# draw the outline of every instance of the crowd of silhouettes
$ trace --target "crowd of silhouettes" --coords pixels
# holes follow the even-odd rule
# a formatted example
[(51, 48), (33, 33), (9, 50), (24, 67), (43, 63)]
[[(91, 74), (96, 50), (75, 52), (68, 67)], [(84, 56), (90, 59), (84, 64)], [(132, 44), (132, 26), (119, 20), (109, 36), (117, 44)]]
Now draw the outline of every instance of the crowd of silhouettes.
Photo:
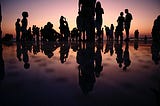
[[(21, 41), (19, 40), (26, 41), (39, 41), (40, 37), (42, 41), (64, 41), (73, 40), (96, 41), (94, 40), (103, 41), (104, 36), (104, 28), (102, 28), (103, 20), (102, 16), (104, 13), (104, 11), (101, 5), (101, 3), (100, 1), (92, 0), (79, 0), (78, 5), (78, 15), (76, 20), (77, 28), (73, 28), (72, 32), (71, 30), (70, 32), (69, 25), (66, 18), (63, 16), (61, 16), (59, 21), (60, 25), (59, 27), (60, 31), (60, 33), (53, 29), (53, 24), (50, 22), (49, 22), (43, 27), (41, 27), (41, 29), (35, 25), (33, 25), (32, 29), (30, 26), (27, 30), (28, 22), (27, 17), (29, 16), (28, 13), (29, 12), (22, 12), (23, 19), (21, 20), (18, 18), (15, 24), (16, 28), (16, 41)], [(126, 39), (124, 40), (128, 41), (129, 39), (129, 32), (131, 24), (132, 16), (128, 9), (125, 9), (126, 16), (124, 18), (123, 14), (124, 15), (122, 11), (120, 14), (120, 15), (117, 20), (118, 23), (115, 29), (113, 23), (110, 27), (106, 26), (105, 25), (106, 37), (107, 35), (107, 40), (114, 40), (112, 39), (119, 40), (123, 40), (123, 31), (125, 28), (126, 34)], [(95, 28), (97, 32), (95, 34)], [(115, 39), (113, 35), (114, 35), (115, 33), (115, 35)], [(115, 32), (114, 34), (114, 28), (115, 30)], [(21, 25), (20, 22), (20, 20), (21, 21)], [(21, 34), (22, 31), (22, 36)]]

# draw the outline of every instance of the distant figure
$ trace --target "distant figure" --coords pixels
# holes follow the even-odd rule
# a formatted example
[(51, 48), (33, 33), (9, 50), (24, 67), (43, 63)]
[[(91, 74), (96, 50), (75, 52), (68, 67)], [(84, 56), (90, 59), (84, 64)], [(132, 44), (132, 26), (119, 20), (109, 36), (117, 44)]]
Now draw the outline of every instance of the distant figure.
[(147, 39), (148, 39), (146, 35), (145, 34), (144, 41), (146, 43), (147, 43)]
[(102, 14), (104, 14), (104, 11), (102, 7), (101, 8), (101, 3), (98, 1), (96, 4), (95, 12), (96, 14), (96, 26), (98, 39), (100, 40), (103, 38), (100, 38), (101, 33), (101, 29), (103, 20), (102, 18)]
[(105, 25), (105, 27), (104, 25), (105, 29), (107, 40), (111, 39), (110, 38), (110, 31), (109, 27)]
[(112, 25), (111, 23), (110, 30), (110, 40), (113, 40), (114, 26), (113, 23)]
[(120, 12), (120, 15), (117, 20), (118, 24), (117, 29), (116, 27), (116, 31), (118, 31), (118, 33), (116, 39), (117, 40), (119, 40), (119, 36), (120, 36), (120, 40), (123, 40), (123, 33), (124, 27), (123, 27), (125, 20), (124, 15), (123, 17), (124, 13), (122, 12)]
[(27, 31), (27, 41), (32, 41), (33, 37), (31, 33), (31, 27), (29, 27)]
[(16, 30), (16, 41), (20, 41), (20, 34), (21, 28), (20, 23), (20, 19), (18, 18), (15, 24)]
[(139, 33), (138, 28), (136, 31), (135, 29), (134, 36), (135, 34), (135, 39), (138, 40), (139, 38)]
[(160, 42), (160, 14), (157, 18), (156, 20), (155, 18), (154, 24), (152, 30), (152, 37), (153, 41)]
[(22, 38), (20, 39), (25, 40), (26, 40), (27, 34), (27, 27), (28, 23), (27, 19), (28, 15), (28, 12), (23, 12), (22, 14), (23, 18), (21, 22), (22, 24), (22, 29), (21, 27), (22, 31)]
[(126, 35), (126, 39), (124, 40), (129, 41), (129, 32), (131, 24), (131, 20), (133, 19), (132, 16), (132, 14), (128, 12), (130, 11), (127, 9), (125, 9), (126, 16), (125, 17), (125, 27)]

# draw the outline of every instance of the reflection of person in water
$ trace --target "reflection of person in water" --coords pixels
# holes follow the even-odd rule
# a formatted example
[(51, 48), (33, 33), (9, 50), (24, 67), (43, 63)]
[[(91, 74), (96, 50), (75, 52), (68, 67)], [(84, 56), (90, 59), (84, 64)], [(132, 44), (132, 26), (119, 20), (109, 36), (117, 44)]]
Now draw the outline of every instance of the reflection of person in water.
[(134, 49), (137, 50), (138, 50), (138, 45), (139, 47), (138, 42), (138, 40), (135, 40), (134, 43)]
[(158, 65), (160, 60), (160, 53), (159, 55), (160, 51), (160, 43), (154, 42), (152, 42), (151, 51), (152, 55), (152, 59), (156, 65)]
[(69, 46), (68, 42), (65, 42), (64, 44), (63, 42), (60, 48), (60, 60), (63, 65), (64, 61), (65, 63), (67, 58), (68, 58), (69, 50), (70, 46)]
[(131, 63), (129, 51), (129, 46), (127, 41), (126, 44), (125, 49), (123, 57), (124, 65), (123, 70), (126, 71), (127, 67), (129, 67)]
[(119, 43), (118, 41), (115, 45), (115, 50), (117, 55), (116, 60), (119, 65), (120, 69), (122, 67), (123, 59), (123, 55), (122, 42)]
[(17, 58), (20, 62), (22, 60), (21, 57), (22, 51), (21, 47), (21, 43), (19, 42), (15, 43), (17, 44), (17, 51), (16, 49), (17, 54)]
[(29, 69), (30, 68), (29, 59), (28, 53), (27, 44), (26, 43), (22, 43), (22, 51), (23, 57), (24, 67), (25, 69)]
[(79, 65), (78, 70), (79, 68), (79, 84), (83, 92), (83, 93), (87, 95), (90, 91), (92, 91), (95, 81), (94, 68), (94, 44), (91, 44), (87, 43), (86, 45), (86, 49), (79, 49), (77, 53), (77, 62)]
[(94, 57), (95, 61), (95, 73), (96, 77), (99, 77), (102, 70), (103, 70), (102, 61), (102, 57), (100, 45), (98, 43), (97, 48), (97, 49), (95, 53), (95, 59)]

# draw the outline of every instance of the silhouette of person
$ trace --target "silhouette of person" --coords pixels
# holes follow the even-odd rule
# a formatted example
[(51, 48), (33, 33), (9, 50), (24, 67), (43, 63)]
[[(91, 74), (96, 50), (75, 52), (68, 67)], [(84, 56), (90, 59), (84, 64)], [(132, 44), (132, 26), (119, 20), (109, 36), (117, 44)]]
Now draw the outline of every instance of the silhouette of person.
[(131, 63), (129, 51), (129, 45), (127, 40), (124, 53), (123, 58), (124, 65), (123, 70), (126, 71), (127, 69), (127, 67), (129, 67)]
[(132, 14), (128, 12), (130, 11), (127, 9), (125, 9), (126, 16), (125, 17), (125, 27), (126, 35), (126, 39), (124, 40), (128, 41), (129, 39), (129, 32), (131, 24), (131, 20), (133, 19), (132, 16)]
[(20, 34), (21, 28), (20, 23), (20, 19), (18, 18), (15, 24), (16, 30), (16, 41), (20, 41)]
[(26, 37), (28, 41), (32, 41), (33, 37), (31, 33), (31, 27), (29, 27), (29, 29), (27, 31), (27, 37)]
[(22, 28), (21, 26), (22, 32), (22, 40), (26, 40), (27, 36), (27, 28), (28, 22), (27, 18), (28, 16), (28, 12), (23, 12), (22, 14), (23, 18), (21, 22), (22, 24)]
[(78, 14), (80, 11), (83, 18), (84, 23), (83, 21), (84, 24), (85, 22), (84, 28), (86, 32), (87, 40), (91, 41), (95, 40), (95, 25), (94, 20), (95, 10), (95, 6), (96, 0), (79, 0), (78, 6), (79, 4)]
[(153, 41), (160, 42), (160, 14), (157, 18), (156, 20), (155, 18), (154, 24), (152, 30), (152, 37)]
[(107, 40), (110, 40), (110, 31), (109, 27), (105, 25), (105, 27), (104, 25), (105, 29)]
[(113, 23), (112, 25), (111, 23), (110, 30), (110, 39), (113, 40), (114, 27)]
[(145, 34), (144, 41), (146, 45), (147, 42), (147, 36)]
[(63, 16), (61, 16), (60, 19), (60, 28), (59, 26), (60, 32), (63, 36), (64, 40), (66, 40), (67, 41), (70, 34), (68, 23), (66, 20), (67, 19)]
[(120, 12), (120, 15), (117, 20), (118, 24), (118, 27), (117, 25), (116, 31), (118, 31), (117, 34), (117, 39), (118, 41), (120, 36), (120, 40), (123, 40), (123, 33), (124, 27), (123, 27), (125, 19), (123, 15), (125, 14), (122, 12)]
[(139, 38), (139, 33), (138, 28), (136, 31), (135, 29), (134, 36), (135, 34), (135, 39), (138, 40)]
[(102, 14), (104, 14), (104, 11), (102, 7), (101, 8), (101, 3), (98, 1), (96, 4), (95, 12), (96, 14), (96, 18), (95, 23), (96, 21), (96, 26), (98, 39), (99, 40), (103, 39), (101, 38), (100, 37), (101, 33), (101, 29), (103, 20), (102, 18)]
[(85, 26), (84, 19), (81, 12), (79, 12), (77, 17), (76, 20), (77, 27), (80, 34), (80, 39), (81, 37), (82, 35), (82, 39), (85, 40)]

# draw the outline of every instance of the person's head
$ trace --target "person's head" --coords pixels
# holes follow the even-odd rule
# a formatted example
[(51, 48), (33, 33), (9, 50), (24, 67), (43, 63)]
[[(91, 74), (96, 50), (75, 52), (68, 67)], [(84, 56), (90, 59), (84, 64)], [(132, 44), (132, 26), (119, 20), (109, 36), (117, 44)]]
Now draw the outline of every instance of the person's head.
[(28, 12), (22, 12), (22, 16), (24, 17), (28, 17)]
[(123, 16), (125, 14), (122, 12), (120, 12), (120, 16)]
[(98, 1), (96, 4), (96, 8), (101, 8), (101, 3)]
[(125, 13), (128, 13), (130, 11), (127, 9), (125, 9)]
[(18, 17), (17, 22), (20, 22), (20, 18), (19, 19)]
[(160, 20), (160, 14), (157, 18), (157, 20)]

